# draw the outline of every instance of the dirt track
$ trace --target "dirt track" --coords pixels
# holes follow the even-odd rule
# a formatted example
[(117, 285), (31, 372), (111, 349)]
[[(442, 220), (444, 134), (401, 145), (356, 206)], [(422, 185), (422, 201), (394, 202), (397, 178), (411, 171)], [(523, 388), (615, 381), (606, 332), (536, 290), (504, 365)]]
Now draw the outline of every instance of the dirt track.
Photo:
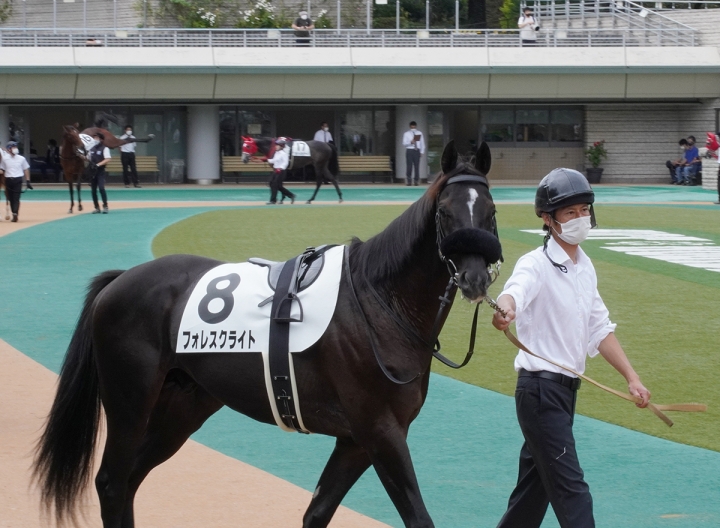
[[(143, 484), (136, 500), (136, 526), (157, 528), (202, 527), (214, 528), (246, 526), (253, 528), (301, 526), (302, 516), (312, 496), (309, 492), (265, 472), (219, 453), (190, 440), (172, 459), (154, 470)], [(38, 491), (30, 486), (30, 469), (32, 451), (52, 402), (57, 376), (0, 339), (0, 469), (0, 528), (41, 528), (49, 525), (40, 516)], [(41, 223), (67, 217), (67, 204), (58, 202), (27, 202), (22, 204), (19, 223), (0, 221), (0, 236)], [(341, 506), (331, 526), (338, 528), (368, 528), (388, 526)], [(85, 510), (87, 520), (80, 526), (95, 527), (101, 526), (97, 497), (91, 488)], [(183, 207), (206, 204), (175, 202), (150, 203), (126, 202), (111, 204), (113, 209), (155, 207)], [(213, 206), (239, 205), (235, 203), (212, 203)]]

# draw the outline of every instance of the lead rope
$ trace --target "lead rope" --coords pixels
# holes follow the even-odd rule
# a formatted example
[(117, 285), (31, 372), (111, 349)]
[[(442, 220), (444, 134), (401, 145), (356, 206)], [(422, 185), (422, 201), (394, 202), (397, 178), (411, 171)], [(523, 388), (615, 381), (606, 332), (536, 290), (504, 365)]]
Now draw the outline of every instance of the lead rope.
[[(509, 329), (505, 329), (504, 332), (509, 341), (515, 346), (534, 357), (541, 359), (549, 363), (565, 370), (575, 375), (585, 381), (599, 388), (626, 400), (637, 404), (643, 401), (639, 397), (624, 393), (602, 384), (568, 367), (534, 353), (521, 343), (518, 339)], [(698, 403), (660, 404), (648, 403), (648, 408), (671, 428), (674, 422), (666, 415), (661, 411), (703, 412), (707, 411), (707, 405)], [(507, 315), (505, 311), (501, 309), (493, 299), (486, 295), (485, 299), (490, 306), (504, 317)]]

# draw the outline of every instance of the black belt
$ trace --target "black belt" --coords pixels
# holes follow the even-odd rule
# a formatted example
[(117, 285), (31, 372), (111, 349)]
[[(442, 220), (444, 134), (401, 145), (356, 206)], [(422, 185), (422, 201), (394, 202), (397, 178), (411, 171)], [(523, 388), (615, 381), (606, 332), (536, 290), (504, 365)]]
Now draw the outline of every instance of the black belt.
[(576, 392), (580, 387), (581, 383), (581, 379), (568, 376), (558, 373), (546, 371), (528, 371), (522, 368), (518, 372), (518, 377), (531, 377), (547, 379), (554, 381)]

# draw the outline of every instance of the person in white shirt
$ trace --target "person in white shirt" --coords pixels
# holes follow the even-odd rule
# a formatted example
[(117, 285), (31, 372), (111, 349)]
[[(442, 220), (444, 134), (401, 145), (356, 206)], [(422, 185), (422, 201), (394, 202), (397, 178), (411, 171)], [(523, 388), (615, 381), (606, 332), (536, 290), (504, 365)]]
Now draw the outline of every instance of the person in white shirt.
[[(136, 148), (136, 142), (133, 141), (120, 146), (121, 156), (121, 162), (122, 166), (124, 183), (126, 188), (130, 186), (131, 180), (134, 188), (140, 188), (136, 166), (135, 152)], [(119, 139), (136, 139), (133, 133), (132, 125), (127, 125), (124, 130), (124, 134)]]
[(32, 189), (30, 181), (29, 164), (24, 156), (19, 154), (18, 144), (14, 141), (7, 142), (7, 153), (0, 148), (0, 170), (4, 171), (5, 181), (5, 190), (6, 198), (9, 202), (12, 215), (12, 222), (18, 222), (18, 219), (23, 180), (27, 182), (27, 188)]
[(329, 130), (328, 122), (322, 122), (319, 130), (315, 134), (313, 140), (328, 143), (334, 143), (332, 135)]
[[(106, 171), (105, 167), (111, 158), (110, 150), (102, 144), (100, 136), (97, 133), (93, 135), (93, 140), (97, 142), (88, 152), (88, 158), (89, 162), (88, 169), (91, 174), (91, 194), (95, 208), (92, 214), (98, 214), (100, 213), (107, 214), (109, 210), (107, 196), (105, 186)], [(103, 208), (101, 212), (97, 194), (98, 188), (103, 202)]]
[(289, 191), (283, 186), (286, 170), (289, 164), (289, 156), (285, 148), (286, 142), (281, 139), (277, 139), (275, 145), (275, 151), (272, 157), (264, 160), (274, 167), (272, 172), (269, 184), (271, 190), (270, 201), (266, 205), (272, 205), (276, 204), (278, 190), (282, 196), (280, 203), (282, 203), (285, 197), (289, 197), (292, 205), (295, 201), (296, 195)]
[[(409, 130), (404, 133), (402, 141), (403, 145), (406, 149), (406, 186), (414, 185), (417, 186), (419, 183), (419, 169), (421, 157), (425, 150), (424, 136), (417, 128), (417, 124), (414, 120), (409, 123)], [(414, 181), (412, 175), (414, 168)]]
[[(495, 312), (492, 325), (503, 331), (515, 320), (518, 339), (532, 352), (583, 373), (587, 356), (594, 357), (599, 353), (627, 380), (629, 393), (639, 398), (638, 407), (647, 407), (651, 394), (643, 385), (614, 334), (615, 324), (611, 323), (608, 311), (597, 290), (597, 277), (591, 261), (579, 246), (595, 225), (593, 206), (594, 192), (584, 176), (577, 171), (562, 168), (553, 170), (541, 181), (536, 193), (535, 208), (537, 216), (542, 218), (547, 233), (542, 246), (521, 257), (498, 300), (498, 305), (506, 313)], [(498, 528), (520, 527), (538, 528), (541, 524), (550, 503), (562, 528), (587, 528), (595, 526), (590, 492), (579, 463), (572, 430), (579, 377), (520, 350), (514, 362), (518, 377), (515, 395), (518, 421), (525, 440), (521, 450), (518, 481)]]
[(522, 45), (529, 46), (535, 45), (537, 37), (536, 32), (539, 28), (539, 26), (529, 7), (525, 7), (523, 10), (523, 14), (518, 21), (518, 26), (520, 29), (520, 36)]

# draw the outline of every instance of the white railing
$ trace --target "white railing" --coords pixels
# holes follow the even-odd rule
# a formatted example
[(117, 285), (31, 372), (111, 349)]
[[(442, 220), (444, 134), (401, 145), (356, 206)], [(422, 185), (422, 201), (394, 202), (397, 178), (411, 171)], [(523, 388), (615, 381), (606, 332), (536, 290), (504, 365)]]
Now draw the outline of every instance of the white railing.
[[(521, 47), (519, 30), (357, 30), (314, 30), (306, 41), (300, 41), (292, 30), (176, 29), (135, 28), (122, 30), (80, 29), (59, 29), (55, 30), (12, 28), (0, 28), (0, 47), (242, 47), (296, 47), (300, 46), (345, 48), (362, 47), (442, 47)], [(658, 46), (696, 46), (695, 31), (681, 24), (670, 27), (580, 28), (562, 28), (544, 27), (537, 32), (537, 45), (551, 47), (609, 47)]]
[(613, 29), (628, 29), (642, 32), (647, 36), (652, 35), (654, 39), (659, 40), (664, 46), (665, 36), (674, 32), (680, 32), (685, 33), (695, 46), (697, 40), (695, 29), (672, 19), (664, 14), (656, 12), (654, 8), (655, 2), (638, 3), (627, 0), (583, 0), (559, 3), (554, 0), (528, 0), (527, 5), (532, 8), (541, 24), (549, 22), (554, 27), (561, 25), (569, 28), (575, 25), (585, 28), (593, 27), (598, 28), (609, 26)]

